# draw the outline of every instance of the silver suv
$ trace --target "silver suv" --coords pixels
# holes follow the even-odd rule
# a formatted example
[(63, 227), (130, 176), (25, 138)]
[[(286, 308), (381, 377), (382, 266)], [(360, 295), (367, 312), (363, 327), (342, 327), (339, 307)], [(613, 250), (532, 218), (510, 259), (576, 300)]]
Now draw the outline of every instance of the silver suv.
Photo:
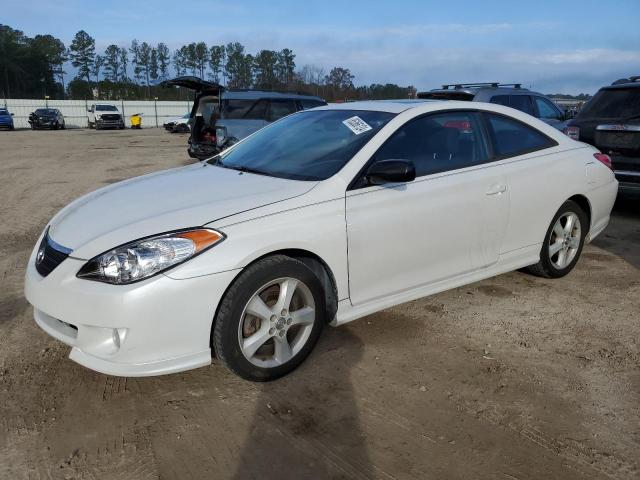
[(302, 93), (254, 90), (226, 90), (219, 85), (195, 77), (187, 76), (163, 82), (162, 86), (181, 86), (195, 91), (196, 93), (189, 123), (191, 127), (188, 151), (190, 156), (200, 159), (208, 158), (274, 121), (297, 111), (304, 110), (328, 104), (318, 97)]
[(560, 130), (564, 128), (569, 115), (564, 112), (552, 101), (542, 94), (522, 88), (521, 84), (503, 84), (496, 83), (444, 84), (441, 89), (436, 89), (425, 92), (419, 92), (417, 96), (421, 99), (458, 100), (483, 102), (498, 104), (516, 109), (529, 114)]

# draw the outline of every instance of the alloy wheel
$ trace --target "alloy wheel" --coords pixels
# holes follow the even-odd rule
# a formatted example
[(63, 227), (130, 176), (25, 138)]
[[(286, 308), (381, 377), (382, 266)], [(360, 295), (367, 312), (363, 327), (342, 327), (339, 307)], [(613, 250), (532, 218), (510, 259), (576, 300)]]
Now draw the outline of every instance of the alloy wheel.
[(238, 327), (238, 339), (241, 350), (246, 359), (254, 365), (264, 368), (273, 368), (287, 363), (302, 349), (308, 340), (312, 331), (316, 315), (315, 301), (309, 287), (299, 280), (291, 277), (284, 277), (272, 281), (258, 289), (251, 297), (243, 310)]
[(580, 220), (577, 214), (573, 212), (566, 212), (557, 219), (549, 239), (548, 251), (550, 261), (555, 268), (561, 270), (571, 264), (579, 249), (581, 241), (581, 227)]

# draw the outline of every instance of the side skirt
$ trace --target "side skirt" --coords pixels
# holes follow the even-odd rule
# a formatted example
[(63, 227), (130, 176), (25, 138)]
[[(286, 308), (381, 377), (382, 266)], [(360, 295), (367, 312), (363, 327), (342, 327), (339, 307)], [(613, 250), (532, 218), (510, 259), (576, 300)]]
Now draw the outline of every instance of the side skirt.
[(502, 254), (498, 262), (487, 268), (471, 272), (434, 283), (421, 286), (385, 297), (380, 298), (355, 306), (351, 304), (350, 299), (341, 300), (338, 305), (338, 311), (335, 318), (331, 323), (332, 326), (339, 326), (360, 318), (397, 305), (455, 288), (519, 269), (537, 263), (539, 259), (541, 244), (537, 244)]

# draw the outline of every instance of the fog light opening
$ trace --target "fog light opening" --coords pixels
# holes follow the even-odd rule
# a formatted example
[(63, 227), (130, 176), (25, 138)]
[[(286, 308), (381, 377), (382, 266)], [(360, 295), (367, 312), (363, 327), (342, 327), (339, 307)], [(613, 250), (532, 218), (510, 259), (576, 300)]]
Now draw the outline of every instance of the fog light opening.
[(113, 329), (112, 332), (112, 338), (115, 348), (118, 349), (120, 348), (120, 336), (118, 330), (119, 329)]

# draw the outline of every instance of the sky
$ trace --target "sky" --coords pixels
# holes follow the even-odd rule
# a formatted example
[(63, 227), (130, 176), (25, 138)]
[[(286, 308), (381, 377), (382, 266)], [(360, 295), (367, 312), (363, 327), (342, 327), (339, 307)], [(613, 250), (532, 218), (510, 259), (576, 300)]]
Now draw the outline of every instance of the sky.
[(69, 45), (76, 31), (83, 29), (95, 38), (98, 53), (111, 43), (126, 46), (134, 38), (151, 43), (164, 42), (172, 49), (194, 41), (204, 41), (209, 45), (237, 41), (245, 45), (249, 54), (263, 49), (278, 50), (290, 47), (296, 55), (296, 65), (314, 64), (328, 70), (335, 66), (348, 67), (355, 76), (354, 84), (391, 83), (415, 86), (419, 91), (437, 87), (443, 83), (488, 82), (520, 83), (544, 93), (594, 93), (600, 87), (622, 77), (640, 74), (640, 0), (538, 0), (534, 2), (485, 0), (465, 1), (395, 0), (391, 1), (275, 0), (264, 1), (166, 0), (141, 1), (125, 0), (1, 0), (0, 22), (29, 34), (52, 34)]

